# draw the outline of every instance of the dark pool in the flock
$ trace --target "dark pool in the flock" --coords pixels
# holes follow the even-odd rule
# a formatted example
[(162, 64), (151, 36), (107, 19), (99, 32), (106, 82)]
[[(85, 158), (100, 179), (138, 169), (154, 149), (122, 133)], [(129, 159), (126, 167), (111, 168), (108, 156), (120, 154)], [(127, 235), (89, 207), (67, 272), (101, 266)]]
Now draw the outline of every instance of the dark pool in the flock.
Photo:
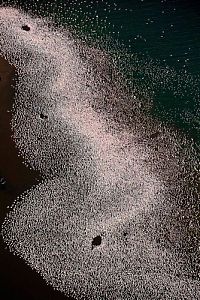
[[(154, 59), (158, 59), (178, 70), (182, 68), (186, 69), (194, 75), (200, 75), (200, 5), (199, 1), (178, 0), (170, 1), (165, 0), (161, 1), (155, 0), (117, 0), (116, 2), (120, 7), (131, 9), (135, 11), (134, 18), (131, 19), (128, 12), (122, 12), (117, 14), (108, 14), (108, 19), (114, 24), (119, 27), (123, 24), (119, 39), (122, 39), (125, 44), (131, 44), (131, 50), (148, 55)], [(17, 70), (12, 66), (10, 66), (1, 56), (0, 61), (0, 225), (1, 225), (8, 210), (7, 206), (11, 205), (18, 195), (40, 181), (40, 174), (31, 170), (23, 164), (23, 160), (18, 156), (18, 152), (12, 139), (12, 133), (10, 124), (12, 113), (12, 106), (14, 94), (14, 90), (11, 85), (15, 82)], [(29, 268), (23, 261), (9, 252), (0, 237), (0, 299), (4, 300), (9, 299), (48, 300), (66, 299), (66, 297), (59, 292), (55, 291), (51, 287), (46, 285), (45, 281), (34, 271)], [(163, 121), (167, 115), (172, 125), (187, 133), (190, 136), (194, 138), (198, 149), (199, 145), (199, 130), (200, 122), (197, 120), (189, 119), (187, 123), (182, 120), (179, 114), (172, 113), (178, 108), (182, 113), (186, 109), (191, 111), (192, 116), (196, 108), (192, 98), (187, 101), (179, 102), (175, 104), (170, 102), (171, 99), (161, 94), (156, 105), (156, 117), (160, 117)], [(36, 3), (36, 1), (28, 1), (30, 9), (32, 4), (44, 13), (47, 1), (41, 0)], [(101, 244), (101, 237), (97, 236), (92, 242), (92, 248), (97, 247)], [(27, 31), (28, 35), (31, 31), (29, 24), (22, 24), (21, 29)], [(47, 116), (41, 111), (40, 116), (43, 122), (49, 121)], [(22, 7), (27, 5), (27, 1), (20, 1)], [(105, 13), (102, 9), (99, 13), (103, 16)]]

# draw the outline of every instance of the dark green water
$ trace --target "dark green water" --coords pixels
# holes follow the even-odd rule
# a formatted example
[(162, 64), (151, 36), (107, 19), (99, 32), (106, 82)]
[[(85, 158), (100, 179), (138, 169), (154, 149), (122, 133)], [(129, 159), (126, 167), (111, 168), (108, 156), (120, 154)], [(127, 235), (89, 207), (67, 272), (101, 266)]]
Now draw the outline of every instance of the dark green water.
[[(200, 140), (200, 136), (199, 132), (200, 124), (200, 24), (200, 5), (198, 1), (187, 1), (183, 0), (171, 1), (164, 0), (158, 1), (153, 0), (111, 1), (66, 1), (19, 1), (21, 7), (26, 10), (30, 10), (37, 14), (51, 18), (58, 23), (71, 28), (80, 36), (87, 37), (87, 41), (99, 40), (101, 38), (105, 41), (105, 36), (109, 36), (113, 39), (109, 44), (109, 49), (118, 52), (118, 47), (116, 41), (123, 45), (126, 50), (121, 56), (117, 55), (118, 64), (133, 86), (136, 82), (141, 89), (145, 88), (150, 90), (153, 104), (149, 112), (157, 117), (186, 132), (199, 146)], [(167, 68), (169, 68), (169, 74), (166, 75)]]

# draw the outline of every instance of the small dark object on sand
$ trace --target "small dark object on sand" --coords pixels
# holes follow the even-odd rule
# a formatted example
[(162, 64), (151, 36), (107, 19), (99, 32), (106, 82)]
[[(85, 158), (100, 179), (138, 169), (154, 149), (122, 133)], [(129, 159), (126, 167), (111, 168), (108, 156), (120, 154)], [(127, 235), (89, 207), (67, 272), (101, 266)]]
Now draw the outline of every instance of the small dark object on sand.
[(160, 135), (160, 131), (158, 131), (153, 133), (148, 137), (152, 139), (153, 139), (158, 137)]
[(42, 112), (40, 115), (40, 118), (44, 120), (49, 118), (48, 117), (48, 116), (43, 114)]
[(28, 25), (24, 25), (23, 24), (22, 29), (26, 31), (30, 31), (30, 27)]
[(101, 243), (102, 239), (100, 235), (96, 236), (94, 239), (93, 237), (92, 245), (92, 249), (97, 246), (101, 245)]

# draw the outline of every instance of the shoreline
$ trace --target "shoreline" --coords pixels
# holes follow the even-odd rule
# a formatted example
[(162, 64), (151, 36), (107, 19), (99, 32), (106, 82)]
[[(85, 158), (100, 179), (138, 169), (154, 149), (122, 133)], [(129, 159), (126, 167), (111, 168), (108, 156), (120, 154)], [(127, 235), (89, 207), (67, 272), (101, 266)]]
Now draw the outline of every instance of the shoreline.
[[(12, 138), (11, 120), (12, 116), (11, 110), (14, 97), (14, 86), (16, 75), (16, 71), (15, 67), (10, 65), (3, 57), (0, 57), (0, 179), (3, 178), (6, 182), (4, 186), (0, 186), (0, 227), (1, 227), (9, 208), (20, 194), (31, 188), (35, 184), (39, 182), (41, 177), (39, 173), (28, 168), (23, 162), (23, 158), (19, 156), (18, 151)], [(38, 295), (38, 291), (42, 299), (50, 299), (51, 295), (53, 295), (54, 299), (63, 299), (63, 296), (45, 284), (43, 279), (38, 274), (25, 264), (25, 262), (20, 258), (15, 256), (11, 253), (9, 251), (1, 236), (0, 239), (0, 263), (1, 267), (0, 280), (1, 295), (5, 299), (27, 299), (34, 300)]]
[(19, 156), (19, 154), (14, 142), (12, 139), (12, 131), (11, 126), (12, 112), (11, 112), (14, 96), (14, 86), (16, 75), (16, 71), (15, 67), (10, 65), (4, 58), (0, 57), (0, 78), (1, 76), (0, 85), (0, 99), (1, 103), (0, 108), (0, 137), (2, 142), (0, 148), (0, 176), (3, 176), (6, 180), (8, 184), (8, 187), (12, 188), (13, 192), (18, 194), (29, 188), (38, 181), (39, 177), (39, 173), (29, 169), (23, 162), (23, 158)]

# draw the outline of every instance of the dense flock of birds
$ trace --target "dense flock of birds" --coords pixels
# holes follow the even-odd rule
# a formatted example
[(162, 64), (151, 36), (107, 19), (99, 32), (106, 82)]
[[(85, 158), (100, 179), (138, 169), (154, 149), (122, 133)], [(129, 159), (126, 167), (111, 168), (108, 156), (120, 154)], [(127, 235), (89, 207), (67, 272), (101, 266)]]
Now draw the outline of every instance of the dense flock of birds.
[(134, 86), (130, 87), (122, 72), (123, 65), (116, 59), (123, 56), (126, 63), (126, 53), (122, 50), (109, 51), (88, 44), (82, 39), (75, 38), (74, 34), (66, 28), (55, 28), (49, 20), (25, 13), (19, 9), (10, 7), (0, 7), (0, 54), (16, 67), (18, 76), (15, 88), (15, 97), (12, 111), (13, 115), (12, 123), (13, 137), (19, 152), (29, 168), (39, 171), (43, 177), (42, 182), (33, 187), (18, 198), (12, 206), (2, 228), (2, 235), (10, 250), (25, 260), (29, 266), (38, 271), (44, 279), (56, 289), (79, 299), (200, 299), (199, 273), (194, 262), (199, 255), (199, 240), (191, 240), (190, 228), (184, 222), (184, 218), (193, 215), (189, 208), (195, 201), (195, 189), (189, 185), (196, 171), (192, 167), (197, 157), (191, 141), (187, 140), (185, 136), (154, 119), (147, 113), (151, 106), (156, 84), (180, 94), (185, 91), (174, 87), (172, 78), (177, 78), (179, 86), (194, 84), (191, 77), (185, 73), (182, 77), (170, 68), (163, 69), (157, 64), (149, 60), (139, 59), (137, 55), (131, 56), (132, 60), (131, 68), (133, 73), (139, 70), (152, 82), (150, 86), (141, 78), (134, 81)]

